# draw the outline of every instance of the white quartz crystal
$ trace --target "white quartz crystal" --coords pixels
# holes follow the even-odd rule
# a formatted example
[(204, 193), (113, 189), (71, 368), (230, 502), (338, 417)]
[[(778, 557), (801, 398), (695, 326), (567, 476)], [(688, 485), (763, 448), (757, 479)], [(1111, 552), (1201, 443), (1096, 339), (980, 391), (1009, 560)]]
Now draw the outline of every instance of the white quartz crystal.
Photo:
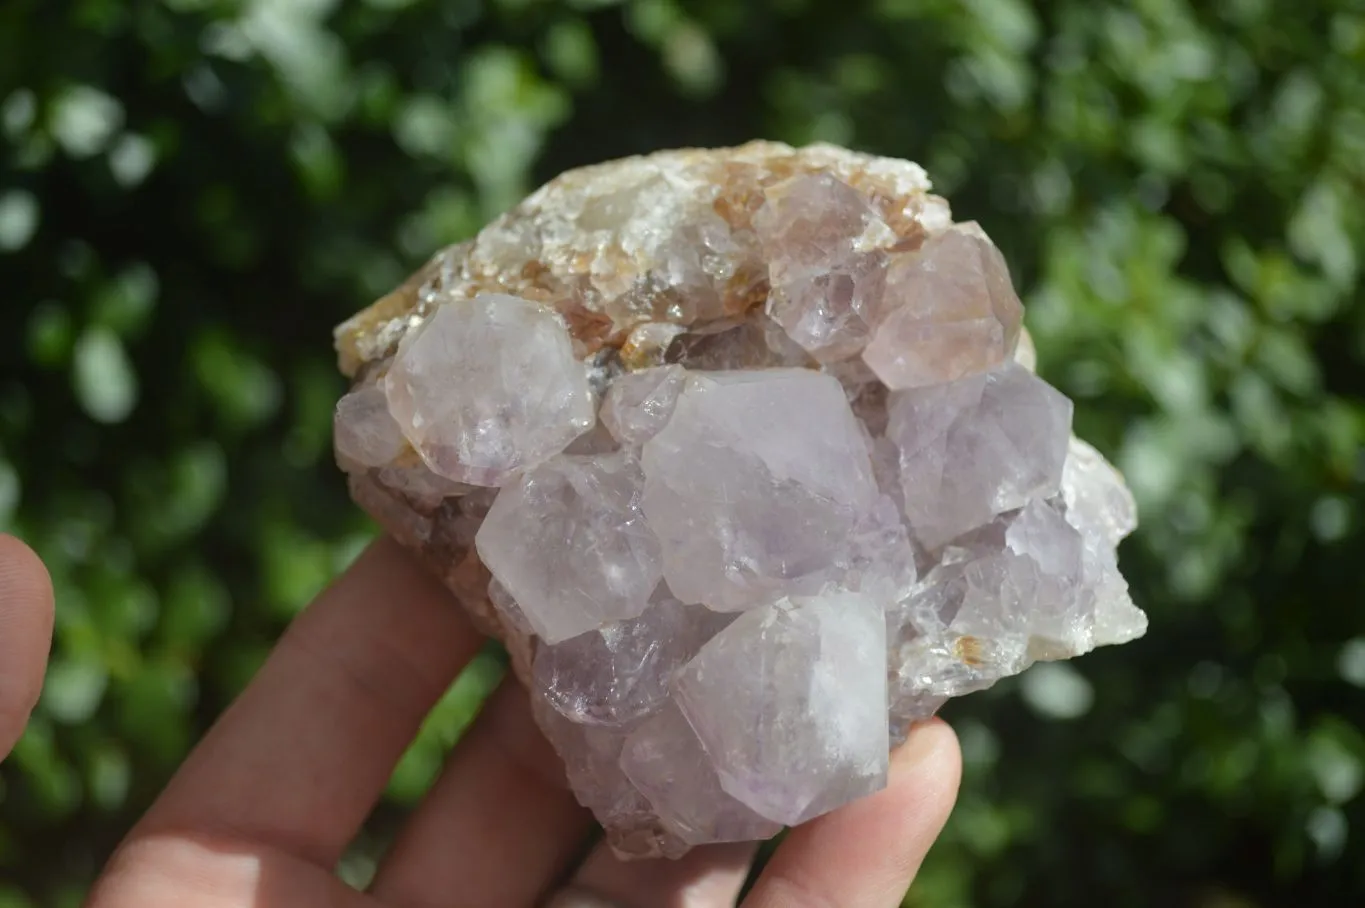
[(918, 166), (822, 145), (801, 149), (761, 141), (734, 149), (672, 151), (571, 171), (553, 180), (466, 242), (442, 251), (403, 285), (337, 329), (341, 368), (355, 383), (336, 408), (335, 453), (355, 500), (438, 575), (481, 629), (501, 638), (576, 796), (606, 828), (608, 842), (624, 857), (679, 856), (697, 844), (766, 838), (876, 791), (886, 783), (889, 750), (951, 698), (983, 689), (1034, 664), (1141, 637), (1147, 626), (1118, 567), (1118, 545), (1136, 526), (1136, 507), (1119, 473), (1093, 448), (1071, 435), (1072, 403), (1040, 377), (1004, 257), (977, 224), (956, 224)]
[(675, 677), (675, 697), (718, 772), (722, 790), (764, 817), (790, 826), (883, 787), (887, 770), (886, 627), (879, 603), (857, 594), (834, 593), (780, 602), (746, 613), (714, 637)]
[(691, 375), (666, 426), (644, 445), (641, 462), (646, 476), (642, 506), (649, 523), (660, 536), (664, 574), (674, 594), (685, 602), (700, 603), (721, 611), (751, 608), (788, 593), (815, 592), (850, 564), (850, 535), (878, 496), (866, 447), (841, 386), (834, 378), (811, 370), (775, 369)]
[(1097, 546), (1104, 543), (1114, 547), (1137, 527), (1136, 503), (1118, 471), (1092, 446), (1080, 439), (1071, 437), (1061, 479), (1061, 488), (1069, 521), (1089, 536), (1095, 538)]
[(1002, 513), (1022, 506), (1031, 499), (1050, 496), (1059, 491), (1073, 406), (1068, 399), (1021, 366), (1009, 362), (996, 371), (937, 385), (891, 392), (887, 436), (898, 448), (904, 508), (913, 534), (931, 550)]
[(334, 447), (339, 466), (347, 472), (356, 472), (364, 469), (383, 466), (397, 459), (403, 452), (407, 444), (397, 423), (389, 412), (386, 398), (381, 388), (376, 385), (365, 385), (345, 394), (337, 403), (334, 419)]
[(885, 283), (886, 254), (878, 247), (896, 242), (896, 236), (884, 223), (869, 200), (830, 174), (801, 175), (771, 188), (765, 202), (754, 217), (754, 226), (767, 257), (771, 289), (767, 305), (768, 313), (796, 343), (822, 360), (839, 360), (857, 354), (868, 341)]
[(404, 434), (434, 472), (460, 482), (498, 487), (524, 469), (535, 466), (559, 452), (595, 423), (594, 406), (583, 365), (575, 359), (568, 331), (552, 310), (523, 300), (501, 295), (482, 295), (467, 301), (453, 301), (438, 307), (428, 321), (407, 334), (383, 383), (390, 409)]
[(601, 420), (618, 443), (625, 445), (640, 445), (652, 438), (667, 422), (671, 416), (684, 381), (685, 371), (681, 366), (668, 365), (625, 374), (612, 383), (604, 398), (601, 410)]
[(1147, 616), (1131, 601), (1125, 581), (1118, 569), (1116, 546), (1137, 527), (1136, 503), (1118, 471), (1091, 446), (1072, 436), (1062, 477), (1062, 491), (1067, 521), (1079, 531), (1084, 541), (1084, 570), (1086, 583), (1094, 589), (1096, 598), (1092, 645), (1110, 645), (1128, 642), (1143, 635), (1147, 628)]
[(1012, 287), (1003, 256), (974, 225), (951, 229), (927, 241), (918, 253), (895, 259), (888, 270), (880, 324), (862, 356), (882, 381), (892, 389), (910, 388), (956, 380), (998, 367), (1012, 356), (1020, 334), (1022, 306)]
[(644, 612), (661, 576), (659, 542), (640, 511), (642, 475), (638, 465), (622, 453), (582, 456), (563, 455), (523, 475), (499, 494), (475, 537), (479, 557), (519, 606), (536, 633), (548, 643), (557, 643), (599, 628), (609, 622), (636, 618)]

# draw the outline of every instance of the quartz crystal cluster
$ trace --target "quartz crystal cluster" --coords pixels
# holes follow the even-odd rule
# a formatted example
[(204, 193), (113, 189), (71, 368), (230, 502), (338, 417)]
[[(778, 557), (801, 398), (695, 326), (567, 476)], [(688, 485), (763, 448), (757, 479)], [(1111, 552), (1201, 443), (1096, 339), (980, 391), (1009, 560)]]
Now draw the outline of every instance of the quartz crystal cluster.
[(1063, 659), (1142, 635), (1146, 624), (1117, 568), (1116, 546), (1135, 526), (1134, 504), (1118, 472), (1071, 432), (1072, 403), (1033, 373), (1022, 309), (1001, 254), (977, 225), (955, 223), (917, 165), (833, 148), (754, 143), (736, 149), (671, 151), (567, 172), (465, 243), (444, 250), (405, 284), (337, 329), (341, 368), (354, 382), (336, 408), (335, 447), (356, 501), (439, 574), (482, 628), (503, 640), (578, 798), (594, 811), (623, 855), (678, 855), (699, 843), (764, 838), (883, 787), (890, 749), (948, 698), (984, 688), (1041, 660)]

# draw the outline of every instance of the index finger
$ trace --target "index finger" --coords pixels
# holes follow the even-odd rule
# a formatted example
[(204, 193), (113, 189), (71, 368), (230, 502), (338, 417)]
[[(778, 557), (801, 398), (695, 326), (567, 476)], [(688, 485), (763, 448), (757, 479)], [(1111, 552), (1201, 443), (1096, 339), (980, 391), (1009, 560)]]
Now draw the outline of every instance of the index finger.
[(52, 587), (48, 572), (39, 558), (27, 545), (12, 536), (0, 535), (0, 758), (7, 755), (24, 730), (41, 690), (52, 637), (54, 606)]
[(381, 794), (395, 765), (428, 712), (483, 642), (449, 592), (398, 544), (385, 536), (372, 544), (346, 572), (296, 619), (252, 682), (199, 743), (132, 836), (168, 831), (227, 833), (240, 840), (268, 846), (330, 870)]

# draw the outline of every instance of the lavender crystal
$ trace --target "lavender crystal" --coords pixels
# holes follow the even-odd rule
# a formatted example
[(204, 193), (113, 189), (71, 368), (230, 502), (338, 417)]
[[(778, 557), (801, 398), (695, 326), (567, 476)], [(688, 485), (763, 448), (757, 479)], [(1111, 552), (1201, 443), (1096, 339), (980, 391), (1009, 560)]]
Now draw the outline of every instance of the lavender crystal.
[(567, 172), (463, 244), (444, 250), (410, 281), (337, 329), (341, 368), (355, 383), (336, 408), (336, 455), (359, 504), (439, 574), (482, 628), (503, 640), (578, 798), (595, 812), (624, 856), (679, 855), (698, 843), (764, 838), (884, 787), (890, 747), (949, 698), (984, 688), (1041, 660), (1061, 659), (1140, 636), (1147, 626), (1118, 570), (1116, 546), (1136, 526), (1134, 504), (1118, 472), (1071, 432), (1071, 401), (1031, 372), (1033, 355), (1004, 259), (977, 224), (955, 224), (918, 165), (833, 148), (754, 143), (736, 149), (670, 151)]

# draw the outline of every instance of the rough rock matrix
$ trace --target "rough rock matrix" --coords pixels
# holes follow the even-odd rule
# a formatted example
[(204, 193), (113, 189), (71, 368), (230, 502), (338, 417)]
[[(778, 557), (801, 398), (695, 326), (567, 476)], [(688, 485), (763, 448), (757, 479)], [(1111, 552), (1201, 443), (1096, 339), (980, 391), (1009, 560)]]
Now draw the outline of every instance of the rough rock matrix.
[(337, 406), (335, 448), (357, 502), (440, 575), (483, 629), (503, 640), (578, 798), (595, 812), (624, 856), (679, 855), (698, 843), (767, 837), (883, 787), (890, 748), (948, 698), (984, 688), (1039, 661), (1065, 658), (1141, 636), (1147, 626), (1117, 568), (1116, 545), (1135, 528), (1135, 506), (1118, 472), (1070, 431), (1072, 402), (1034, 374), (1022, 309), (1001, 254), (976, 224), (955, 224), (918, 165), (827, 147), (753, 143), (736, 149), (669, 151), (564, 173), (467, 242), (442, 251), (405, 284), (337, 329), (340, 366), (355, 384)]

